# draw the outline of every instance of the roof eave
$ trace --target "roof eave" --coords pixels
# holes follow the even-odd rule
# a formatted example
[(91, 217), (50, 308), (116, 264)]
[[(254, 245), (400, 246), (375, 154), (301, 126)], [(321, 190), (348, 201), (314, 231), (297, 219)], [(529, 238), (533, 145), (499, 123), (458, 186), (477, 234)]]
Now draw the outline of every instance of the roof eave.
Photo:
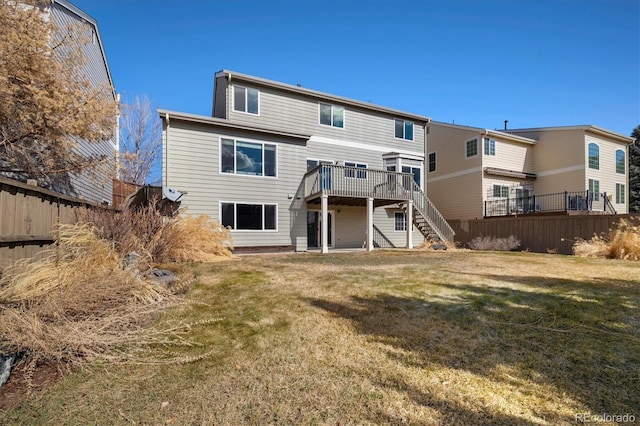
[(231, 80), (235, 79), (281, 90), (283, 90), (319, 99), (352, 106), (395, 116), (399, 118), (408, 118), (416, 122), (426, 124), (430, 122), (431, 118), (424, 116), (381, 106), (344, 97), (334, 95), (314, 90), (253, 76), (228, 70), (221, 70), (215, 74), (216, 77), (225, 76)]
[(276, 129), (267, 128), (236, 124), (224, 119), (174, 111), (162, 109), (158, 109), (157, 111), (160, 117), (164, 121), (176, 120), (217, 126), (235, 130), (240, 130), (267, 134), (302, 140), (306, 141), (312, 136), (310, 135), (288, 132), (286, 132)]

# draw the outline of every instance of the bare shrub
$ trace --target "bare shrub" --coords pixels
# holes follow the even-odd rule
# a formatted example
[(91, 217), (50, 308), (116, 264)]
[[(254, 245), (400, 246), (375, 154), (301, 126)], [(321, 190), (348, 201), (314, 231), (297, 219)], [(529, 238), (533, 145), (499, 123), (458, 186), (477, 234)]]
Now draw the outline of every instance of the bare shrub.
[(495, 251), (510, 251), (519, 248), (521, 241), (516, 238), (511, 234), (508, 238), (502, 238), (490, 236), (480, 236), (475, 238), (468, 244), (470, 249), (474, 250)]
[(230, 231), (205, 215), (195, 216), (180, 214), (172, 218), (162, 216), (154, 201), (147, 206), (134, 210), (117, 211), (98, 209), (89, 210), (80, 217), (81, 222), (93, 224), (99, 237), (113, 242), (117, 251), (123, 256), (134, 251), (148, 261), (159, 262), (208, 262), (229, 256), (233, 247)]
[(111, 243), (98, 237), (94, 227), (84, 224), (60, 226), (56, 248), (43, 260), (32, 262), (21, 262), (5, 270), (0, 280), (0, 347), (11, 352), (25, 353), (31, 362), (43, 361), (66, 362), (74, 363), (94, 356), (113, 346), (127, 342), (151, 314), (158, 311), (161, 304), (172, 300), (172, 295), (166, 290), (143, 279), (139, 272), (129, 268), (123, 268), (122, 260)]
[(629, 260), (640, 260), (640, 224), (634, 224), (633, 219), (627, 220), (621, 219), (616, 228), (610, 230), (608, 234), (599, 236), (595, 236), (590, 240), (579, 240), (574, 244), (573, 249), (574, 255), (582, 257), (596, 257)]
[(167, 262), (211, 262), (223, 257), (230, 256), (233, 248), (231, 235), (228, 229), (222, 226), (205, 215), (195, 216), (181, 215), (171, 222), (164, 233), (167, 249), (155, 260)]

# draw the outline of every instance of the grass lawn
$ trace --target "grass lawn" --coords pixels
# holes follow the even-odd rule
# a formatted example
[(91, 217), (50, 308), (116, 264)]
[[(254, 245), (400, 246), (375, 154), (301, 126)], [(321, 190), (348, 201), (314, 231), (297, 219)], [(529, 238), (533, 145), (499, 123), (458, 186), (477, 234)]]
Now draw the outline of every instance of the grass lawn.
[(18, 407), (0, 411), (1, 424), (368, 424), (575, 424), (576, 416), (632, 414), (640, 420), (640, 263), (525, 253), (392, 251), (379, 250), (372, 253), (296, 254), (238, 257), (216, 263), (193, 266), (199, 279), (186, 298), (201, 302), (172, 309), (158, 321), (162, 324), (191, 323), (191, 346), (150, 348), (159, 355), (172, 350), (185, 359), (207, 353), (207, 358), (191, 363), (133, 364), (110, 366), (92, 364), (65, 377), (57, 386), (35, 395)]

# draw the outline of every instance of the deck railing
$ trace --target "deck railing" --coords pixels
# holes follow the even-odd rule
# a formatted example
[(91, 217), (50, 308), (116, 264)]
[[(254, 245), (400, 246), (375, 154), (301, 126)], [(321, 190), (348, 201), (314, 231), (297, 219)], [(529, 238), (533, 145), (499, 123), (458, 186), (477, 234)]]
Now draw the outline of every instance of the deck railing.
[(305, 198), (310, 196), (319, 194), (323, 192), (331, 196), (362, 197), (372, 197), (380, 199), (399, 200), (411, 200), (411, 191), (413, 187), (413, 175), (409, 173), (402, 173), (336, 165), (318, 165), (305, 174), (304, 178), (305, 186)]
[(412, 201), (414, 207), (424, 218), (438, 236), (444, 241), (453, 241), (454, 231), (416, 183), (413, 174), (336, 165), (318, 165), (304, 175), (305, 198), (323, 193), (330, 196), (356, 197), (395, 200), (402, 202)]
[(601, 211), (616, 214), (616, 212), (606, 193), (598, 193), (590, 191), (584, 191), (580, 192), (566, 192), (560, 193), (507, 198), (489, 201), (485, 201), (484, 212), (485, 217), (551, 212), (574, 211)]

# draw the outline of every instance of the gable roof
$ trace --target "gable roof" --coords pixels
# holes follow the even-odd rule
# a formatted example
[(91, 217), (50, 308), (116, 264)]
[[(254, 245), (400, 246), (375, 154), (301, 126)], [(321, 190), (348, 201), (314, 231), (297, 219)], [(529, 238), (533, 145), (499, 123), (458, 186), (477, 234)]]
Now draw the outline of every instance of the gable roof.
[(574, 126), (563, 126), (531, 128), (514, 129), (510, 129), (507, 131), (516, 133), (525, 132), (539, 132), (552, 131), (575, 130), (579, 130), (599, 136), (607, 137), (618, 141), (630, 144), (634, 142), (633, 138), (621, 134), (610, 130), (593, 125), (576, 125)]
[(469, 126), (459, 125), (446, 123), (442, 122), (432, 121), (431, 124), (445, 127), (468, 130), (476, 132), (484, 135), (509, 141), (533, 145), (538, 142), (534, 139), (512, 134), (508, 132), (501, 131)]
[(172, 120), (210, 125), (220, 127), (227, 129), (247, 131), (251, 132), (302, 140), (306, 142), (312, 135), (290, 132), (286, 132), (281, 130), (263, 127), (259, 127), (242, 124), (237, 124), (228, 120), (214, 117), (185, 113), (162, 109), (158, 109), (157, 111), (163, 121), (168, 122)]
[(359, 101), (314, 90), (249, 75), (227, 70), (221, 70), (215, 74), (216, 79), (219, 77), (226, 77), (228, 81), (236, 80), (262, 86), (311, 97), (320, 100), (354, 107), (395, 116), (398, 118), (407, 118), (416, 122), (425, 124), (431, 121), (429, 117), (380, 106), (375, 104)]
[(104, 65), (113, 97), (116, 99), (117, 97), (112, 77), (108, 63), (103, 43), (100, 34), (97, 21), (85, 12), (66, 0), (51, 0), (51, 4), (56, 4), (66, 9), (77, 16), (88, 24), (93, 27)]

